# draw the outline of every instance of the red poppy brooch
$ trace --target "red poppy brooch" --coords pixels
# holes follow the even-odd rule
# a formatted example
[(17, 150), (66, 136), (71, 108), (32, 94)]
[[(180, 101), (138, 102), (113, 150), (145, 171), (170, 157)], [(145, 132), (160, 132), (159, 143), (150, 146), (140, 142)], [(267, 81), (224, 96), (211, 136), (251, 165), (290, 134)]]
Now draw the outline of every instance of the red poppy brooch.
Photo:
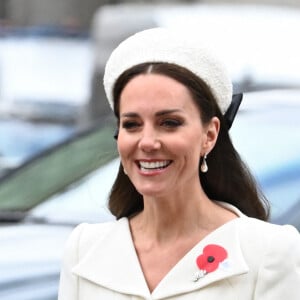
[(219, 265), (228, 257), (227, 251), (222, 247), (218, 245), (212, 244), (210, 244), (203, 248), (203, 253), (197, 257), (196, 262), (197, 265), (199, 269), (196, 273), (193, 281), (197, 281), (208, 273), (214, 272), (214, 271), (218, 269)]

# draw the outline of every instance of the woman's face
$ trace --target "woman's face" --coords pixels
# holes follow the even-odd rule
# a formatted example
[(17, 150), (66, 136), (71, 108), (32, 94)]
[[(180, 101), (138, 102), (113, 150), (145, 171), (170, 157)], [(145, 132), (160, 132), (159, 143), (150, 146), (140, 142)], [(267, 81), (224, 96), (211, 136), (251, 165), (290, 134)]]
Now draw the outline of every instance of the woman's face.
[(181, 192), (190, 191), (195, 185), (199, 186), (199, 178), (198, 169), (200, 157), (211, 150), (217, 137), (219, 126), (218, 118), (213, 118), (211, 122), (205, 126), (202, 124), (199, 111), (188, 90), (184, 85), (167, 76), (155, 74), (144, 74), (134, 77), (124, 88), (120, 96), (120, 124), (118, 140), (118, 149), (124, 169), (138, 191), (144, 196), (161, 196), (168, 195), (172, 192)]

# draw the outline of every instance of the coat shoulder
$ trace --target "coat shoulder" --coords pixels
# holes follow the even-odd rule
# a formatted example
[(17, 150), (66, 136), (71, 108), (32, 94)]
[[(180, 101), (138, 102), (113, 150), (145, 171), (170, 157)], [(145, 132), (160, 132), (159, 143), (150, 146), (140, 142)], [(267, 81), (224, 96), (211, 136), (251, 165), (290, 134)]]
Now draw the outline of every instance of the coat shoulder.
[(297, 229), (290, 225), (278, 225), (251, 218), (244, 218), (246, 219), (239, 223), (239, 239), (245, 255), (253, 264), (258, 266), (268, 257), (278, 258), (278, 262), (286, 258), (291, 249), (298, 249), (298, 252), (294, 252), (295, 256), (294, 259), (299, 260), (300, 246), (300, 235)]
[(240, 236), (246, 238), (249, 242), (252, 238), (256, 243), (260, 242), (264, 244), (272, 242), (287, 241), (299, 240), (300, 236), (297, 229), (291, 225), (280, 225), (274, 224), (256, 219), (246, 217), (240, 224)]
[(76, 226), (71, 233), (66, 244), (66, 249), (72, 250), (76, 249), (79, 256), (83, 255), (92, 248), (95, 243), (97, 243), (106, 237), (109, 233), (116, 225), (119, 222), (115, 221), (110, 221), (108, 222), (91, 224), (87, 223), (82, 223)]
[(280, 299), (284, 299), (294, 300), (299, 299), (300, 289), (299, 283), (300, 281), (300, 235), (296, 228), (290, 225), (277, 225), (250, 218), (241, 224), (240, 229), (240, 239), (246, 261), (251, 268), (250, 273), (254, 275), (255, 280), (254, 299), (262, 299), (267, 300)]

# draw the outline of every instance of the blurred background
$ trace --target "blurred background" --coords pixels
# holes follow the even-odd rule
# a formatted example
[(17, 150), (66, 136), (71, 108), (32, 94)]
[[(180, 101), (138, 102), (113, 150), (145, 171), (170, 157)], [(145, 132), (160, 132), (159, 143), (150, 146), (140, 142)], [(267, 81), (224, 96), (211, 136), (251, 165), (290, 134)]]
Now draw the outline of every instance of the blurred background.
[(300, 0), (230, 1), (159, 1), (43, 0), (0, 0), (0, 300), (45, 300), (56, 299), (61, 258), (64, 244), (73, 227), (82, 222), (103, 222), (113, 219), (107, 208), (107, 198), (119, 165), (115, 142), (113, 138), (116, 124), (105, 98), (102, 82), (105, 63), (112, 50), (125, 38), (137, 31), (157, 26), (172, 27), (189, 31), (191, 38), (197, 35), (210, 42), (228, 67), (234, 86), (234, 93), (244, 93), (244, 98), (230, 133), (235, 146), (254, 174), (260, 187), (271, 202), (271, 221), (280, 224), (292, 224), (300, 230), (300, 41)]

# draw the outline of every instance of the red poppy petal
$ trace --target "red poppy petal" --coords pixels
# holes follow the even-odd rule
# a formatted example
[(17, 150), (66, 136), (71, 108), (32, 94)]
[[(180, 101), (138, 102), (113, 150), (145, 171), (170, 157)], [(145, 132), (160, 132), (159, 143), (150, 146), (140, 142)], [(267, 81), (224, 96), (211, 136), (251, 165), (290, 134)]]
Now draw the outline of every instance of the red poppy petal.
[(198, 256), (196, 261), (197, 265), (200, 270), (205, 270), (207, 272), (211, 272), (218, 268), (219, 262), (216, 260), (215, 260), (212, 262), (208, 262), (207, 256), (202, 254), (203, 255)]
[(207, 263), (205, 267), (205, 271), (208, 273), (215, 271), (218, 267), (219, 266), (219, 262), (215, 261), (214, 263)]
[(227, 258), (227, 251), (222, 247), (218, 245), (210, 244), (211, 245), (207, 245), (203, 250), (203, 254), (207, 256), (212, 256), (219, 262), (221, 262)]
[(206, 256), (205, 257), (202, 253), (202, 255), (198, 256), (196, 260), (197, 266), (200, 268), (198, 269), (204, 270), (204, 268), (207, 263)]

